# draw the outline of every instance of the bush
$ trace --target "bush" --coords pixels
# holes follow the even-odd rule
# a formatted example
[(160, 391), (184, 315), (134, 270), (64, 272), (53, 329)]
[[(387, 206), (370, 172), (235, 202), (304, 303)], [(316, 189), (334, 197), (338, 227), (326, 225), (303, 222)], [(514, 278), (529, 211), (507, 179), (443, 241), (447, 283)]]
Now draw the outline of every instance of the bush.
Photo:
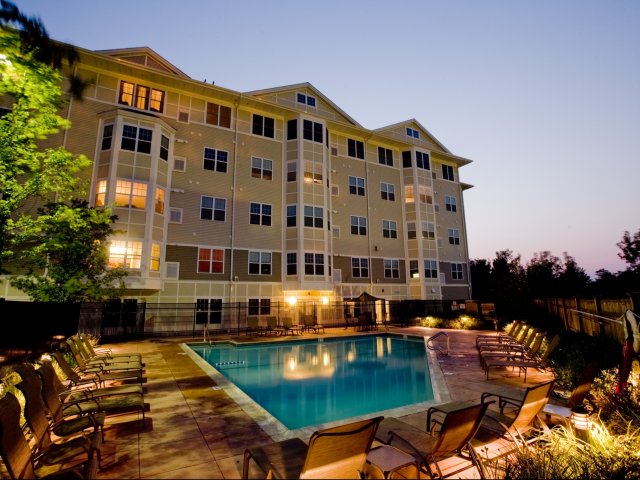
[(626, 389), (619, 393), (615, 393), (615, 389), (618, 382), (618, 367), (607, 369), (601, 372), (595, 379), (591, 393), (594, 404), (599, 411), (599, 416), (607, 425), (610, 430), (619, 434), (624, 434), (630, 428), (640, 429), (640, 364), (634, 359), (632, 370), (629, 377)]
[(455, 318), (447, 319), (431, 316), (421, 318), (417, 318), (418, 325), (425, 327), (432, 328), (459, 329), (466, 330), (477, 330), (490, 328), (488, 322), (465, 314), (466, 315), (460, 315)]

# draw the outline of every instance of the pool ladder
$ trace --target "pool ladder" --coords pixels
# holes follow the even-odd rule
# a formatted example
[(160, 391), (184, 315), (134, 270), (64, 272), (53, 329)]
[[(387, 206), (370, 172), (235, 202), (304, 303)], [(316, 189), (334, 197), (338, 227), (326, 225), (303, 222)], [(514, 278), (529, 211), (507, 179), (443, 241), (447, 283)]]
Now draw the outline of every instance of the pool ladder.
[[(448, 334), (445, 332), (440, 332), (435, 335), (430, 337), (427, 341), (427, 346), (430, 350), (434, 350), (443, 355), (448, 356), (450, 349), (450, 343)], [(446, 337), (446, 348), (441, 347), (443, 346), (433, 344), (435, 343), (432, 342), (440, 337)]]

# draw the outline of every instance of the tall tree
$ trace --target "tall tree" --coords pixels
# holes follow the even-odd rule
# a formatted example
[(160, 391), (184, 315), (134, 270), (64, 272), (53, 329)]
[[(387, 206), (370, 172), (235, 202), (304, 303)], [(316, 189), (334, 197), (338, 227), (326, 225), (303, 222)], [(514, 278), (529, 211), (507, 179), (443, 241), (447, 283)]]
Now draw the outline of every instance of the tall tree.
[(619, 257), (627, 263), (627, 269), (634, 272), (640, 271), (640, 230), (631, 235), (629, 231), (625, 231), (622, 240), (616, 244), (622, 250), (618, 254)]
[(558, 295), (562, 297), (583, 297), (589, 294), (592, 283), (591, 279), (584, 269), (579, 267), (574, 257), (570, 256), (567, 252), (563, 252), (564, 267), (558, 278)]
[(551, 254), (551, 251), (543, 251), (535, 254), (526, 267), (526, 282), (529, 295), (533, 298), (543, 298), (557, 295), (558, 290), (557, 281), (562, 269), (562, 265), (559, 258)]
[(472, 290), (472, 298), (475, 300), (492, 300), (491, 277), (491, 266), (488, 260), (484, 259), (475, 259), (470, 261), (470, 270)]

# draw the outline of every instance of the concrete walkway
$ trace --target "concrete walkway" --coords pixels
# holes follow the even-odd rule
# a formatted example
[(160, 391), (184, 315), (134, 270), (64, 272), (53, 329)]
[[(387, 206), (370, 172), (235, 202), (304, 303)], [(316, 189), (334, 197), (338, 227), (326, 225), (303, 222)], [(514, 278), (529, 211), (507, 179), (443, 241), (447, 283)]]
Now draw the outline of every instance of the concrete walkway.
[[(109, 417), (105, 431), (106, 441), (103, 447), (103, 467), (98, 473), (98, 479), (205, 478), (241, 478), (244, 448), (273, 442), (272, 438), (259, 424), (252, 411), (229, 396), (179, 345), (184, 342), (197, 342), (201, 339), (184, 338), (180, 339), (166, 338), (107, 345), (115, 352), (140, 352), (146, 365), (145, 401), (148, 405), (145, 423), (136, 415)], [(436, 368), (448, 387), (447, 400), (479, 400), (483, 391), (507, 388), (517, 390), (550, 379), (550, 374), (530, 370), (525, 384), (522, 378), (510, 371), (497, 371), (488, 382), (480, 366), (475, 346), (475, 335), (493, 332), (444, 330), (448, 334), (451, 347), (449, 356), (438, 355)], [(442, 330), (417, 327), (394, 330), (399, 333), (427, 336), (434, 335)], [(400, 417), (406, 421), (424, 429), (425, 411)], [(341, 329), (327, 329), (326, 336), (353, 335), (356, 331)], [(250, 478), (258, 478), (262, 475), (258, 469), (251, 469)], [(211, 340), (238, 339), (237, 336), (219, 336)], [(317, 338), (318, 334), (304, 334), (306, 338)], [(265, 336), (256, 339), (264, 342)]]

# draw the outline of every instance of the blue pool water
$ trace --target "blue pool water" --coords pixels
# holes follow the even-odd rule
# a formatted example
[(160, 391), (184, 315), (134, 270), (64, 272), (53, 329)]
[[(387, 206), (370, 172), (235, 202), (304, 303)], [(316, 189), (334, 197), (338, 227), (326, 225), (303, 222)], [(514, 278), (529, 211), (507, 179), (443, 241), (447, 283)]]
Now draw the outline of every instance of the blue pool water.
[(434, 397), (423, 338), (415, 339), (386, 335), (368, 335), (357, 337), (241, 345), (228, 343), (188, 345), (194, 351), (288, 428), (293, 429), (330, 422), (430, 400)]

